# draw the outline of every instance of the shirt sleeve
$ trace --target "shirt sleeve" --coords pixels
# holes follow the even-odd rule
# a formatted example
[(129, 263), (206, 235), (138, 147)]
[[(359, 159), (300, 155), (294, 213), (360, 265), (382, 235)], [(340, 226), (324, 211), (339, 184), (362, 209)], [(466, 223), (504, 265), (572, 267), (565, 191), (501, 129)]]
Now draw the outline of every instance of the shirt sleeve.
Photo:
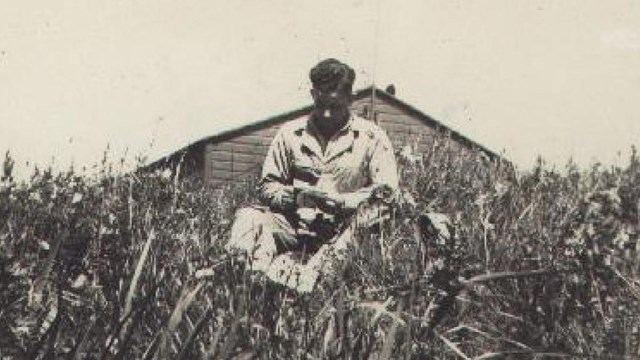
[(275, 137), (270, 146), (263, 165), (262, 174), (258, 189), (260, 202), (274, 209), (283, 211), (288, 209), (294, 204), (288, 204), (283, 200), (283, 196), (288, 192), (293, 192), (291, 172), (291, 152), (286, 140), (286, 134), (281, 130)]
[(399, 187), (399, 180), (397, 172), (397, 165), (392, 145), (388, 137), (382, 130), (378, 132), (374, 132), (371, 141), (371, 149), (368, 167), (369, 186), (360, 189), (352, 193), (343, 194), (342, 199), (346, 207), (352, 209), (356, 208), (365, 201), (371, 198), (374, 191), (382, 186), (387, 186), (392, 192), (392, 196), (396, 193)]

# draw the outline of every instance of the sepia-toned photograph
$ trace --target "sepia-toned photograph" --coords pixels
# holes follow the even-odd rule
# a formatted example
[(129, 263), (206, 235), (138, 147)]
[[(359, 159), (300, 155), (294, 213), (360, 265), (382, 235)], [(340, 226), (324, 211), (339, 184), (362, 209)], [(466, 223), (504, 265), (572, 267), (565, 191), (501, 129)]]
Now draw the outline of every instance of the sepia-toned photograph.
[(640, 2), (629, 0), (480, 0), (428, 1), (140, 0), (26, 1), (0, 3), (0, 360), (323, 359), (621, 359), (640, 359), (640, 18)]

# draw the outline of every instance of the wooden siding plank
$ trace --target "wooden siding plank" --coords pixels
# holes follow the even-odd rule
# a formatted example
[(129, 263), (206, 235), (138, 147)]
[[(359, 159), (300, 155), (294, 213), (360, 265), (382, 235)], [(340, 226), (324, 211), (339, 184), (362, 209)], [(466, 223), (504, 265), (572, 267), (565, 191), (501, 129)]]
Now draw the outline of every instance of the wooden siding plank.
[(379, 123), (387, 123), (399, 125), (414, 126), (419, 126), (431, 129), (433, 129), (432, 127), (427, 125), (418, 119), (408, 115), (393, 115), (383, 113), (378, 115), (378, 119)]
[(402, 138), (410, 140), (414, 142), (417, 141), (424, 141), (421, 139), (428, 139), (426, 140), (432, 142), (433, 136), (430, 134), (418, 134), (414, 133), (394, 132), (389, 132), (388, 134), (389, 138)]
[(212, 164), (212, 171), (226, 170), (231, 171), (244, 172), (252, 170), (256, 168), (261, 168), (262, 164), (252, 163), (246, 163), (233, 161), (213, 161)]
[(414, 133), (426, 133), (433, 134), (437, 133), (435, 130), (426, 126), (417, 124), (412, 124), (400, 123), (388, 122), (379, 122), (379, 126), (388, 131), (398, 131)]
[(224, 169), (213, 169), (211, 173), (213, 178), (229, 178), (229, 180), (232, 176), (232, 172), (230, 170)]
[(402, 124), (394, 124), (384, 123), (379, 125), (388, 133), (395, 132), (411, 134), (427, 134), (432, 133), (423, 126), (409, 126)]
[(402, 139), (407, 143), (411, 144), (424, 143), (432, 143), (434, 139), (430, 136), (426, 135), (406, 134), (400, 133), (395, 133), (391, 135), (390, 134), (390, 138), (395, 139)]
[(375, 104), (375, 110), (379, 115), (379, 116), (384, 114), (399, 115), (406, 115), (406, 113), (400, 109), (383, 101), (379, 99), (375, 99), (377, 100)]
[(214, 150), (233, 151), (234, 153), (255, 154), (266, 154), (268, 147), (263, 145), (257, 146), (245, 144), (240, 144), (228, 142), (223, 142), (214, 146)]
[(433, 138), (426, 136), (427, 137), (411, 136), (404, 137), (402, 136), (392, 136), (391, 139), (393, 144), (396, 151), (398, 151), (408, 145), (412, 147), (416, 151), (422, 153), (430, 151), (433, 145)]
[(261, 171), (260, 167), (255, 169), (251, 169), (243, 171), (239, 171), (226, 169), (217, 169), (211, 173), (211, 178), (217, 179), (234, 180), (238, 180), (243, 177), (248, 176), (252, 176), (259, 175)]
[(247, 163), (256, 163), (264, 161), (265, 155), (259, 154), (249, 154), (237, 153), (226, 151), (211, 151), (209, 157), (211, 161), (235, 161)]
[(260, 167), (257, 168), (243, 171), (233, 171), (226, 169), (217, 169), (212, 172), (209, 179), (213, 182), (223, 183), (227, 183), (247, 178), (253, 176), (259, 176), (261, 171)]
[(399, 129), (396, 129), (392, 130), (388, 130), (386, 131), (389, 136), (394, 136), (415, 137), (430, 137), (434, 136), (432, 134), (416, 131), (409, 131), (411, 130), (406, 131), (402, 129), (398, 130)]
[(236, 180), (236, 175), (232, 172), (228, 170), (216, 170), (211, 173), (211, 177), (210, 177), (213, 181), (217, 181), (221, 182), (228, 183), (234, 180)]
[(246, 144), (258, 146), (268, 146), (271, 144), (273, 137), (271, 137), (260, 135), (255, 135), (252, 134), (248, 135), (244, 135), (233, 138), (227, 141), (231, 143), (242, 144)]
[(249, 170), (243, 171), (233, 171), (233, 175), (236, 180), (253, 176), (260, 176), (262, 169), (261, 167), (257, 167)]

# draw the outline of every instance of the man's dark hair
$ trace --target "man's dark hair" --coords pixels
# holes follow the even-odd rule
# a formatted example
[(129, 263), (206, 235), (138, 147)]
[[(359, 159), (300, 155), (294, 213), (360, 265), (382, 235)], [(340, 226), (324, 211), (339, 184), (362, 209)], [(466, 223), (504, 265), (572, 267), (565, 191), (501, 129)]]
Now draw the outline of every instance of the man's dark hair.
[(346, 91), (351, 92), (355, 78), (355, 71), (349, 66), (333, 58), (329, 58), (322, 61), (312, 68), (310, 72), (309, 77), (314, 88), (322, 90), (328, 90), (343, 89)]

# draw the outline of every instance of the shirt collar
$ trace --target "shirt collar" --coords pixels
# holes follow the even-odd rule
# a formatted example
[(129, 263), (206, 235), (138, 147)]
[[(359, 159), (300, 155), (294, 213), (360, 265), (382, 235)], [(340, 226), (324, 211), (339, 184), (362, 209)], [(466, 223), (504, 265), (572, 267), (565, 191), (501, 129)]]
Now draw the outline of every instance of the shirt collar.
[(354, 115), (352, 113), (345, 125), (339, 130), (330, 141), (326, 150), (324, 156), (320, 147), (320, 141), (318, 131), (313, 124), (312, 119), (313, 113), (308, 116), (304, 128), (300, 129), (302, 138), (302, 146), (305, 147), (314, 153), (319, 157), (323, 157), (328, 161), (334, 158), (350, 148), (353, 143), (354, 139), (358, 136), (355, 124), (356, 123)]
[[(319, 136), (318, 131), (312, 121), (313, 113), (309, 114), (306, 122), (305, 123), (305, 132), (316, 139)], [(348, 132), (354, 129), (353, 125), (355, 121), (354, 119), (354, 115), (350, 113), (349, 118), (342, 128), (339, 129), (334, 136), (338, 135), (343, 135)]]

